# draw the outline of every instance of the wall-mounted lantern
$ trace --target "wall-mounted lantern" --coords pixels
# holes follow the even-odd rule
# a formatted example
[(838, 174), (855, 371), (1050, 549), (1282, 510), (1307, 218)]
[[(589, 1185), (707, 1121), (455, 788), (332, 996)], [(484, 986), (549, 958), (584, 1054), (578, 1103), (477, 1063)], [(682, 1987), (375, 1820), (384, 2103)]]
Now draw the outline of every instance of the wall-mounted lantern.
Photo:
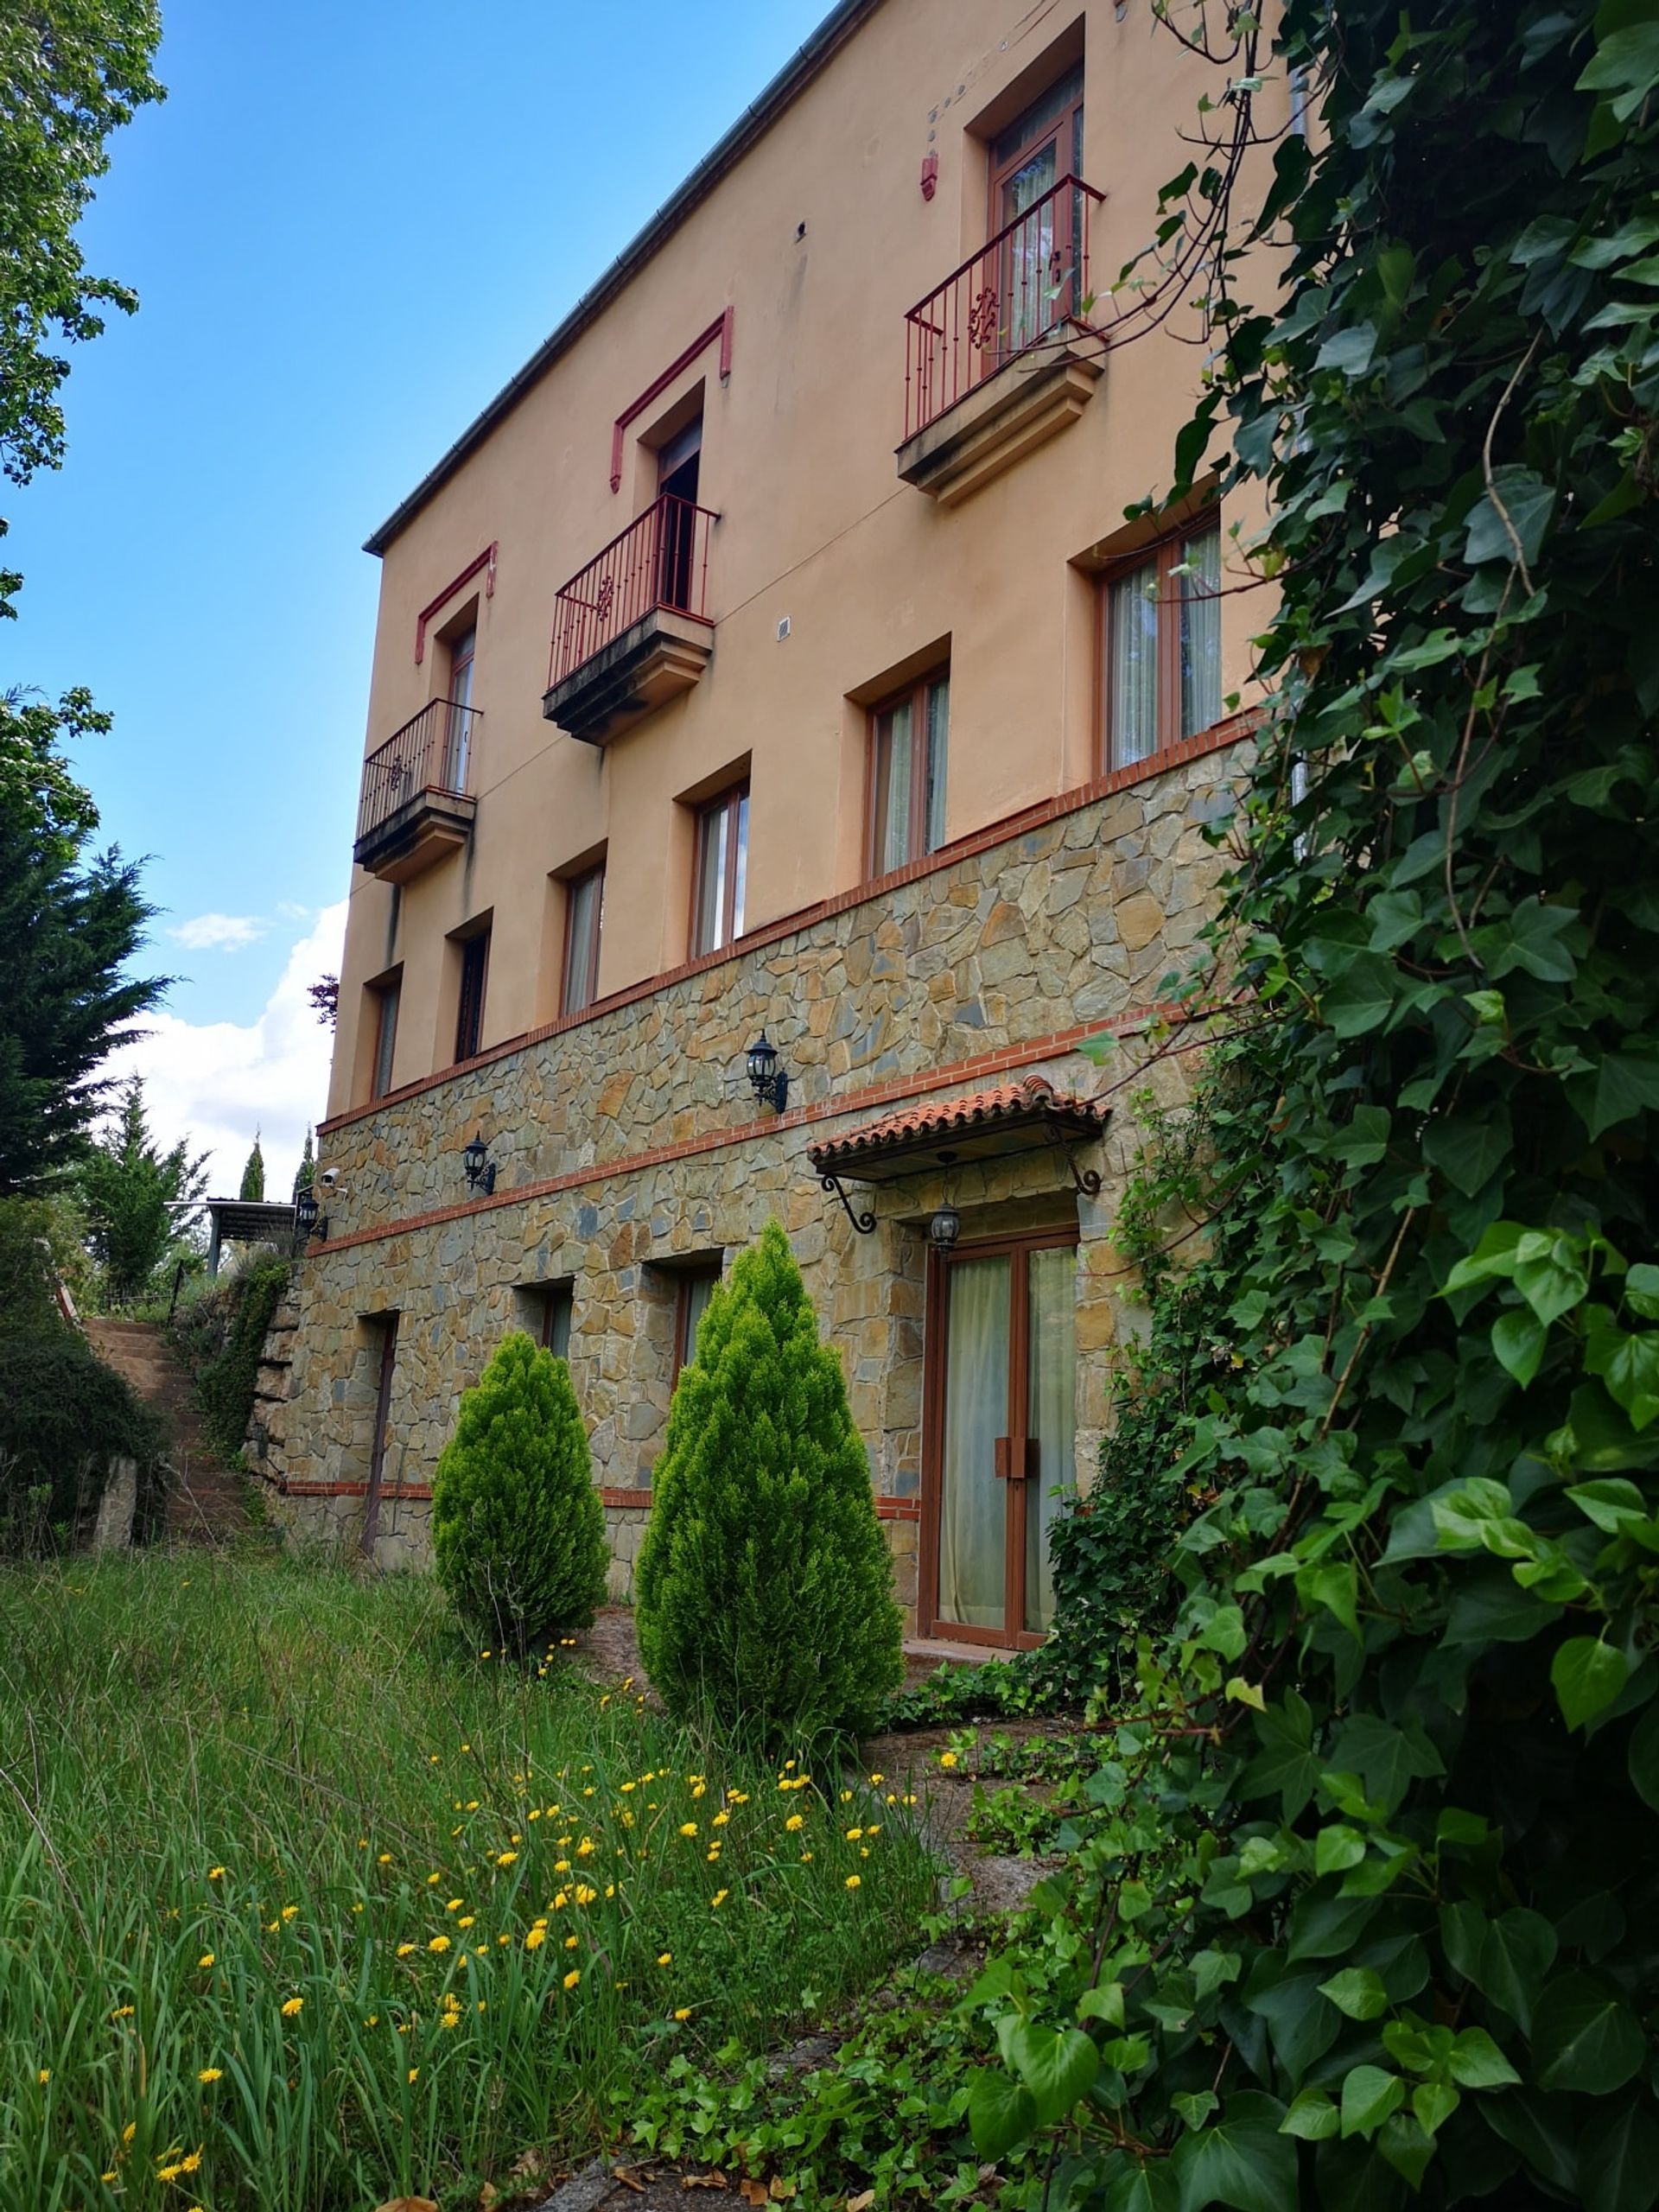
[(930, 1220), (928, 1234), (931, 1249), (942, 1257), (948, 1256), (957, 1243), (960, 1230), (960, 1216), (954, 1207), (947, 1204), (936, 1211)]
[(467, 1187), (471, 1191), (488, 1197), (493, 1193), (496, 1174), (496, 1164), (489, 1160), (480, 1131), (463, 1149), (462, 1156)]
[(789, 1081), (786, 1071), (778, 1065), (779, 1056), (776, 1048), (767, 1040), (764, 1030), (747, 1054), (747, 1074), (758, 1103), (770, 1104), (779, 1116), (786, 1110)]
[(313, 1189), (308, 1185), (299, 1190), (295, 1198), (296, 1223), (301, 1243), (308, 1242), (315, 1236), (326, 1241), (327, 1234), (327, 1217), (322, 1217)]

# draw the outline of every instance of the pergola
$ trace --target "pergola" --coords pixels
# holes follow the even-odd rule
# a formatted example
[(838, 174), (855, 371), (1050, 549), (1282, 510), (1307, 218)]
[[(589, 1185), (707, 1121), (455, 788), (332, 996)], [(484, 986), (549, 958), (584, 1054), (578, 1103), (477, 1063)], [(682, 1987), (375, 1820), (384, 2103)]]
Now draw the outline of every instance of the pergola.
[(211, 1222), (207, 1269), (210, 1277), (218, 1274), (223, 1243), (293, 1244), (296, 1232), (296, 1208), (292, 1203), (243, 1200), (238, 1198), (209, 1198), (204, 1203)]

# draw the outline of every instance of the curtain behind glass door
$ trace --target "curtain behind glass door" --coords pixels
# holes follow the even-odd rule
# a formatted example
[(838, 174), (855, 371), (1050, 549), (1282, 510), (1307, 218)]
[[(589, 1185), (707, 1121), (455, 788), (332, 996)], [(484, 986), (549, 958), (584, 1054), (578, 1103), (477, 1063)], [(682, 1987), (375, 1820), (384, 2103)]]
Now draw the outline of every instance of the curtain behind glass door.
[(1037, 1443), (1036, 1466), (1030, 1468), (1025, 1485), (1026, 1516), (1024, 1629), (1043, 1634), (1052, 1625), (1055, 1607), (1050, 1545), (1052, 1524), (1075, 1486), (1076, 1321), (1074, 1313), (1077, 1249), (1071, 1244), (1033, 1250), (1028, 1258), (1027, 1434)]
[(1006, 1255), (951, 1262), (949, 1268), (944, 1409), (939, 1512), (938, 1619), (1000, 1632), (1006, 1625), (1007, 1485), (995, 1473), (995, 1441), (1007, 1433), (1011, 1262)]

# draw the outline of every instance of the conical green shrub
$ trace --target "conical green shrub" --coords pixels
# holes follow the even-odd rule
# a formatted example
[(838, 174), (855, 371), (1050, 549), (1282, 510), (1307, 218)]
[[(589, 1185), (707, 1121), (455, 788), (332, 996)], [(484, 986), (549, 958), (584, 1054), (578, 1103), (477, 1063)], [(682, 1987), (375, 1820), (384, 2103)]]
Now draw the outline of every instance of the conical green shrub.
[(850, 1416), (838, 1355), (820, 1342), (816, 1316), (783, 1229), (774, 1219), (712, 1296), (700, 1327), (695, 1358), (682, 1370), (654, 1478), (652, 1512), (636, 1571), (636, 1618), (643, 1663), (671, 1715), (703, 1715), (776, 1746), (829, 1732), (868, 1732), (903, 1676), (901, 1618), (893, 1595), (891, 1560), (877, 1520), (865, 1450)]
[(519, 1332), (504, 1338), (476, 1385), (462, 1394), (454, 1433), (441, 1456), (434, 1483), (431, 1529), (437, 1572), (461, 1617), (493, 1643), (523, 1651), (590, 1624), (605, 1594), (607, 1553), (602, 1505), (593, 1484), (587, 1435), (565, 1363)]

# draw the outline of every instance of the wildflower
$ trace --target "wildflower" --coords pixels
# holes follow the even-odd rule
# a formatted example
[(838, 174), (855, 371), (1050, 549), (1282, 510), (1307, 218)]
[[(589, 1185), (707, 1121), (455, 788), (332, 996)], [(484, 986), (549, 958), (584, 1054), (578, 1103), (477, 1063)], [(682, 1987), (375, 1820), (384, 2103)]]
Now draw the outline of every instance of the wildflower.
[(515, 1863), (518, 1854), (516, 1851), (509, 1850), (498, 1853), (495, 1863), (499, 1866), (505, 1867)]
[(134, 2016), (135, 2008), (130, 2003), (116, 2007), (109, 2015), (112, 2021)]
[(732, 1790), (728, 1792), (728, 1802), (733, 1805), (747, 1804), (749, 1801), (749, 1794), (742, 1791)]
[(575, 1902), (580, 1907), (590, 1904), (596, 1900), (597, 1893), (594, 1888), (586, 1885), (578, 1884), (574, 1891)]
[(567, 1950), (578, 1948), (581, 1939), (577, 1935), (572, 1934), (564, 1940), (563, 1946)]
[(285, 1923), (290, 1921), (297, 1916), (299, 1909), (296, 1905), (289, 1904), (282, 1907), (280, 1917)]
[(581, 1969), (573, 1968), (563, 1976), (563, 1986), (567, 1991), (574, 1990), (581, 1981)]
[(469, 1742), (463, 1742), (461, 1745), (461, 1751), (464, 1753), (470, 1753), (472, 1747)]
[(869, 1780), (872, 1787), (879, 1787), (884, 1780), (884, 1776), (879, 1772), (870, 1774)]
[(880, 1823), (871, 1823), (867, 1825), (865, 1833), (868, 1836), (874, 1837), (879, 1835), (881, 1831)]
[(682, 2007), (675, 2010), (672, 2016), (676, 2021), (683, 2022), (690, 2017), (690, 2007)]
[(813, 1854), (809, 1849), (800, 1853), (800, 1863), (805, 1864), (812, 1862)]
[(464, 1809), (469, 1812), (480, 1809), (480, 1800), (467, 1801)]
[(215, 1963), (215, 1954), (208, 1950), (201, 1955), (198, 1961), (199, 1969), (211, 1968)]
[(223, 1878), (226, 1870), (223, 1865), (217, 1865), (209, 1869), (207, 1878), (211, 1881), (216, 1881)]
[(208, 2067), (199, 2070), (198, 2080), (203, 2084), (210, 2084), (222, 2078), (222, 2069), (215, 2067)]
[(407, 2079), (410, 2084), (413, 2084), (417, 2078), (419, 2071), (419, 2067), (412, 2067), (408, 2069)]
[(440, 1935), (431, 1939), (427, 1947), (430, 1953), (442, 1953), (448, 1950), (451, 1946), (450, 1938), (443, 1935)]
[(441, 1872), (435, 1872), (429, 1873), (426, 1878), (427, 1885), (435, 1886), (438, 1885), (442, 1879)]
[(845, 1886), (849, 1890), (857, 1890), (861, 1885), (861, 1877), (855, 1872), (845, 1878)]
[(48, 2083), (51, 2078), (51, 2070), (48, 2067), (39, 2069), (38, 2075), (39, 2085), (44, 2086)]
[(868, 1846), (861, 1846), (861, 1858), (868, 1859), (870, 1855), (870, 1851)]
[(941, 1768), (948, 1770), (955, 1768), (958, 1764), (957, 1755), (953, 1751), (946, 1751), (941, 1753), (939, 1762)]
[(712, 1817), (711, 1827), (721, 1827), (728, 1824), (730, 1817), (729, 1811), (723, 1809)]
[(576, 1854), (578, 1858), (586, 1858), (593, 1856), (596, 1847), (591, 1837), (584, 1836), (576, 1847)]
[(798, 1813), (789, 1816), (785, 1824), (786, 1831), (792, 1833), (799, 1832), (804, 1826), (804, 1816)]
[(158, 2181), (169, 2183), (178, 2179), (185, 2170), (181, 2162), (175, 2162), (157, 2168), (156, 2177)]
[(454, 1897), (447, 1902), (445, 1910), (448, 1912), (457, 1912), (465, 1901), (460, 1897)]
[(697, 1823), (694, 1821), (689, 1821), (680, 1825), (679, 1833), (683, 1837), (694, 1837), (697, 1833)]
[(730, 1892), (723, 1887), (716, 1892), (710, 1900), (710, 1910), (720, 1908)]
[(657, 1963), (659, 1967), (665, 1967), (672, 1964), (672, 1953), (665, 1951), (658, 1957)]
[(198, 2149), (185, 2157), (181, 2162), (182, 2171), (193, 2173), (200, 2169), (202, 2161), (202, 2152)]
[(463, 1915), (457, 1920), (457, 1926), (462, 1929), (469, 1929), (475, 1924), (476, 1916), (469, 1915)]
[(846, 1830), (846, 1840), (851, 1842), (857, 1842), (861, 1840), (864, 1833), (863, 1829), (858, 1827), (855, 1827)]
[(546, 1939), (546, 1929), (544, 1926), (537, 1925), (531, 1929), (524, 1937), (524, 1948), (531, 1952), (540, 1948)]
[(452, 2030), (458, 2024), (459, 2018), (458, 2013), (452, 2012), (446, 2012), (441, 2018), (440, 2025), (442, 2030)]
[(409, 1955), (414, 1952), (416, 1947), (412, 1942), (404, 1942), (397, 1947), (397, 1955), (400, 1958)]
[(554, 1871), (558, 1873), (567, 1873), (571, 1871), (569, 1859), (561, 1859), (555, 1862)]
[(284, 2001), (280, 2009), (283, 2016), (288, 2018), (296, 2018), (302, 2009), (303, 1999), (298, 1995), (293, 1995)]
[(849, 1789), (843, 1789), (840, 1793), (840, 1802), (844, 1804), (852, 1802), (854, 1793)]

